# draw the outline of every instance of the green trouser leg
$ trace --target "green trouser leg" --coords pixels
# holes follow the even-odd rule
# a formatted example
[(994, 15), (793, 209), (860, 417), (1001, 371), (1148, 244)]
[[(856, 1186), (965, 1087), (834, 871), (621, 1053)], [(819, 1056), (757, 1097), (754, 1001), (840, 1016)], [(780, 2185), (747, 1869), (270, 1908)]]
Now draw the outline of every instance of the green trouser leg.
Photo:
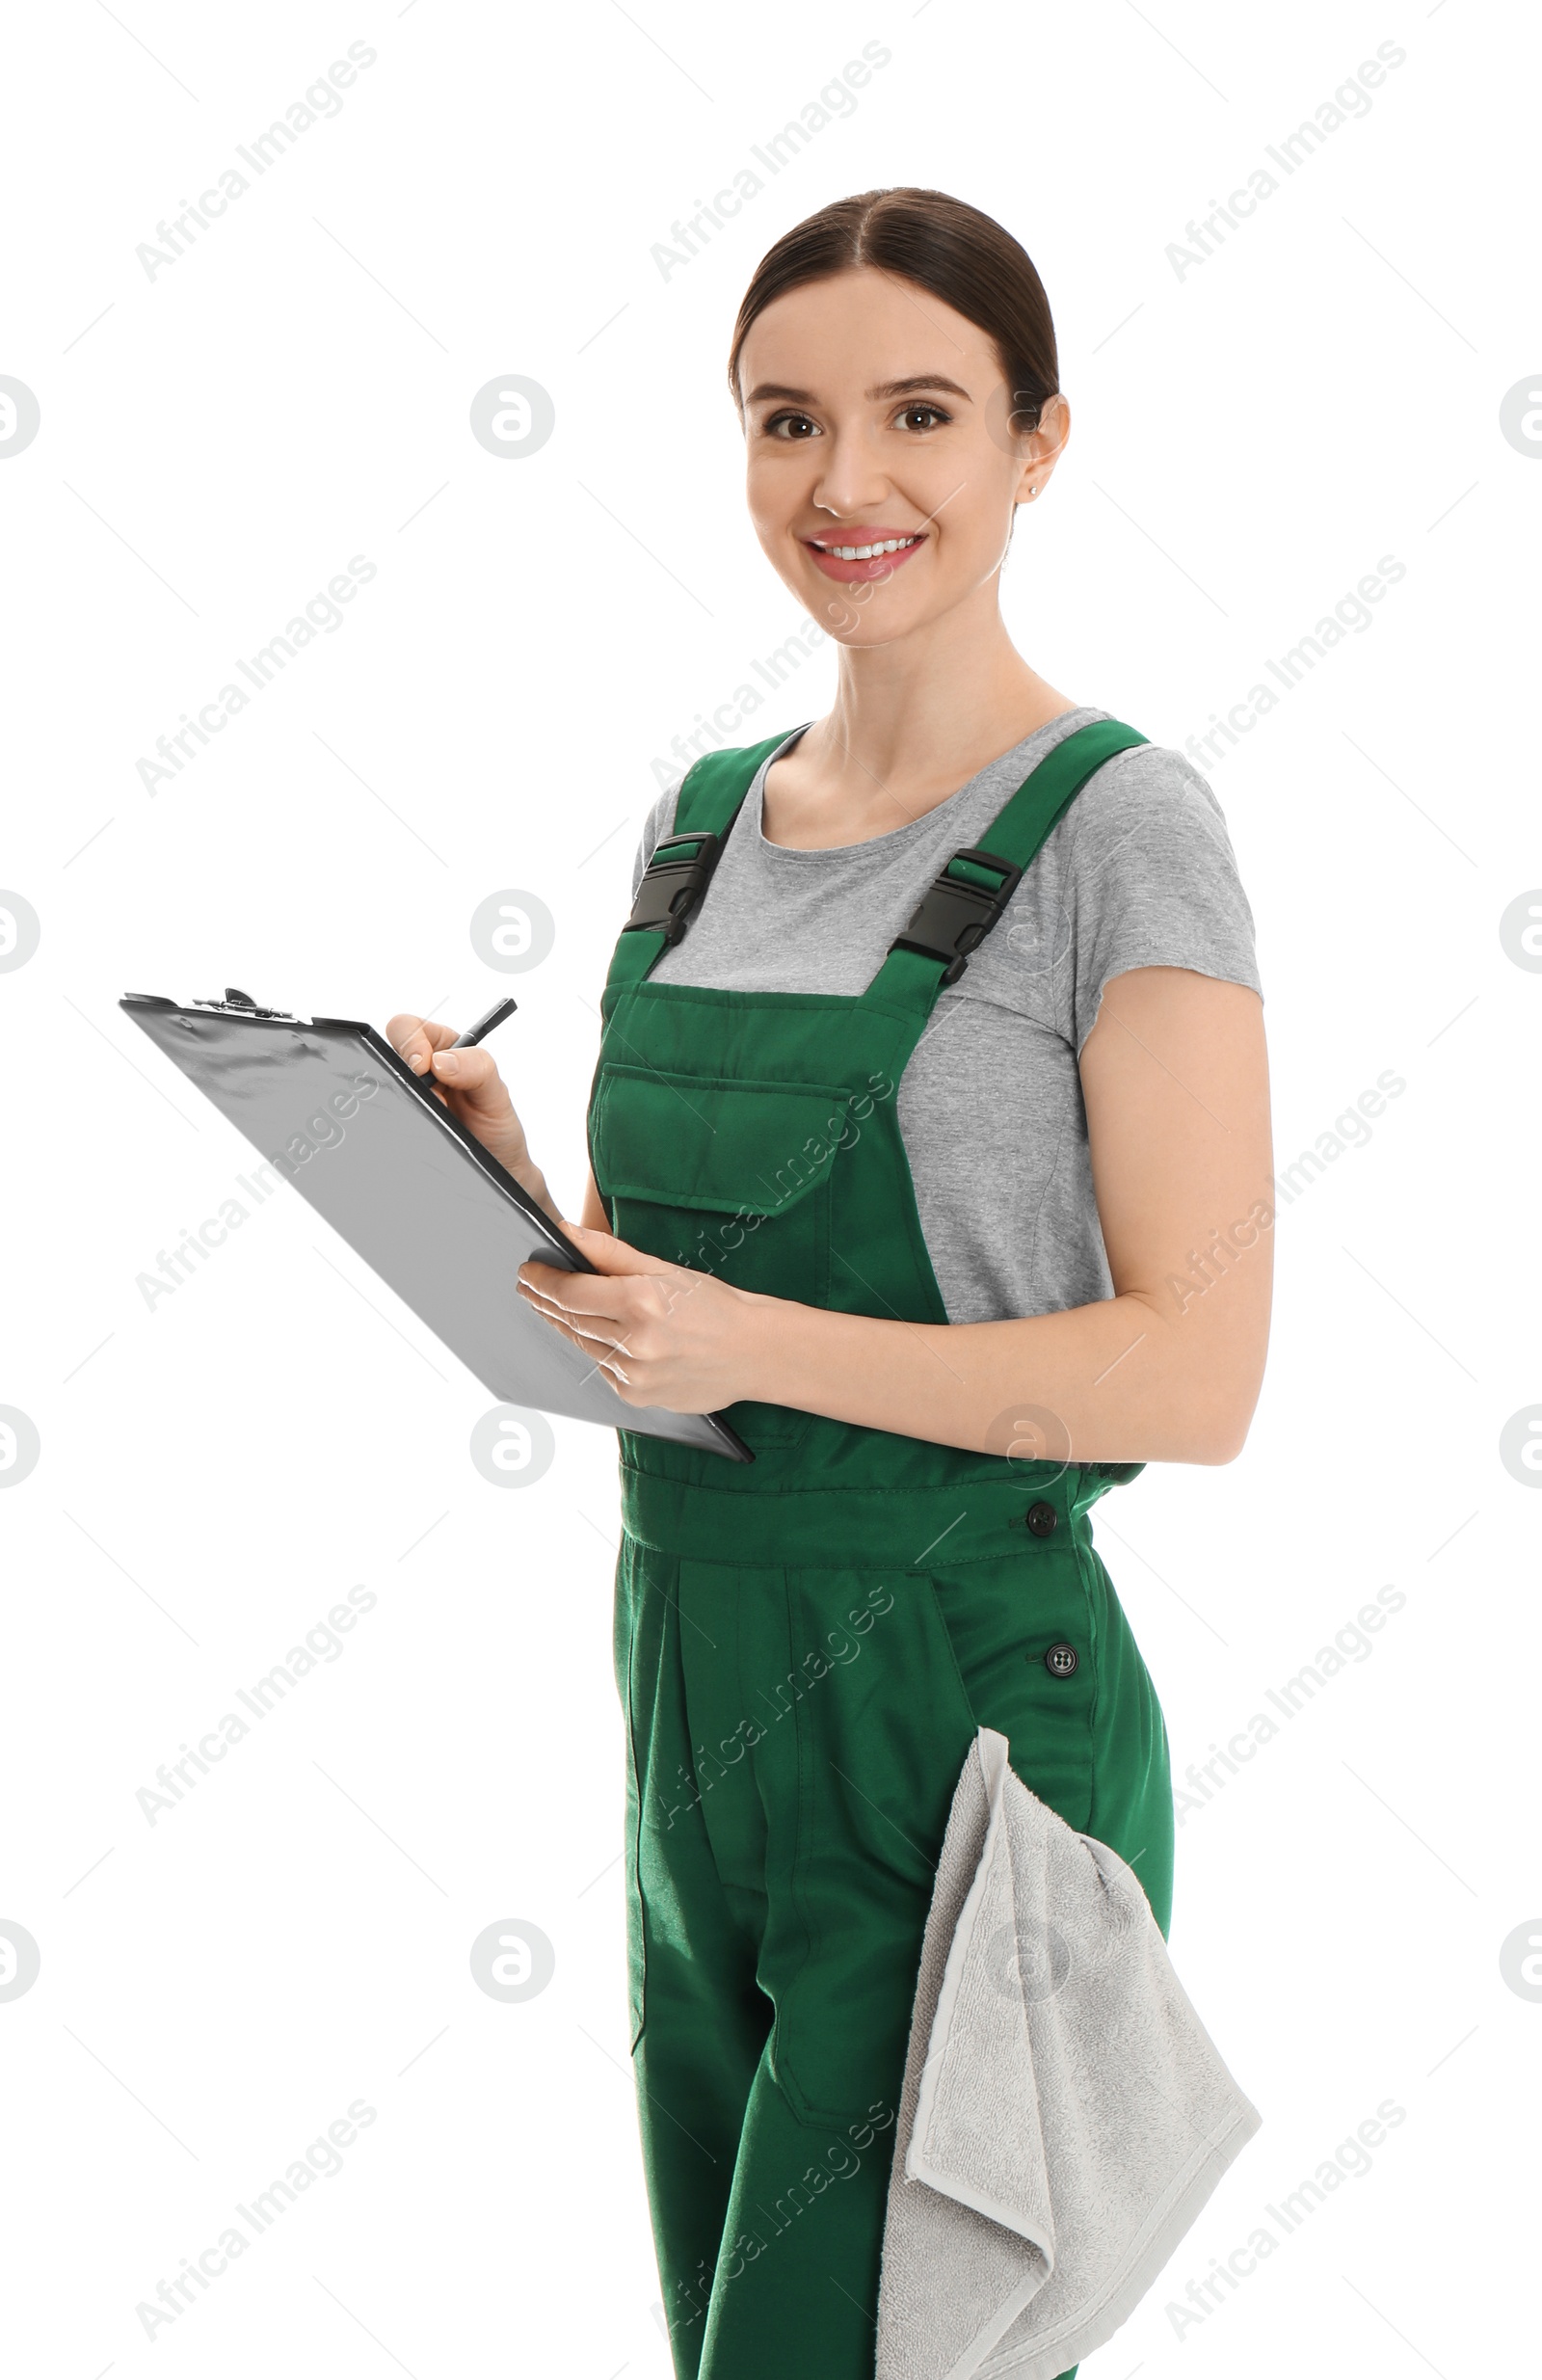
[[(871, 2380), (881, 2244), (919, 1946), (952, 1792), (978, 1725), (1000, 1728), (1021, 1778), (1074, 1827), (1108, 1842), (1136, 1867), (1165, 1931), (1170, 1907), (1172, 1810), (1161, 1713), (1087, 1526), (1056, 1491), (1064, 1526), (1057, 1542), (947, 1569), (788, 1569), (678, 1559), (624, 1538), (617, 1586), (617, 1675), (629, 1722), (628, 1915), (635, 2062), (648, 2188), (678, 2380)], [(1056, 1642), (1079, 1648), (1075, 1676), (1052, 1675), (1042, 1656)]]

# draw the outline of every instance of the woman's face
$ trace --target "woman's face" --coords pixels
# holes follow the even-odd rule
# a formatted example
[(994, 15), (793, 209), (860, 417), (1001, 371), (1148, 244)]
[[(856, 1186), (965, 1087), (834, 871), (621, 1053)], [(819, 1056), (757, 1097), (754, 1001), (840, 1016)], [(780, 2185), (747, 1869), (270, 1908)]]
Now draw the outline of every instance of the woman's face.
[[(1011, 394), (991, 335), (930, 292), (889, 272), (864, 266), (792, 290), (767, 307), (753, 324), (740, 354), (740, 384), (747, 440), (749, 509), (762, 548), (799, 604), (835, 638), (849, 646), (887, 645), (942, 617), (992, 581), (1005, 552), (1015, 506), (1047, 477), (1070, 425), (1063, 398), (1050, 400), (1037, 433), (1019, 435), (1011, 427)], [(894, 546), (898, 548), (846, 559), (840, 548)]]

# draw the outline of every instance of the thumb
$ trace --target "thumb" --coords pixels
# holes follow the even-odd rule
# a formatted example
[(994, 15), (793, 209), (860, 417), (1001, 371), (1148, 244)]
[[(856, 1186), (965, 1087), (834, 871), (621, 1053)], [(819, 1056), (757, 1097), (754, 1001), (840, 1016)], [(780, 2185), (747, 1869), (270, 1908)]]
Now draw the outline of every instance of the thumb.
[(564, 1229), (598, 1271), (608, 1274), (677, 1274), (688, 1270), (634, 1247), (610, 1232), (565, 1221)]

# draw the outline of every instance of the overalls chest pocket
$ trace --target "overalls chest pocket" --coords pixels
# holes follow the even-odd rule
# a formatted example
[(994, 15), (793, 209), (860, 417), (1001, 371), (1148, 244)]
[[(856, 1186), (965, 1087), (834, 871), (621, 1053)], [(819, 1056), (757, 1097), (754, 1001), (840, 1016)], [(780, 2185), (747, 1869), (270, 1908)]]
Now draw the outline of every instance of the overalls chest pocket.
[[(846, 1091), (837, 1086), (678, 1073), (604, 1062), (590, 1117), (591, 1158), (598, 1186), (617, 1237), (669, 1262), (715, 1275), (736, 1288), (822, 1307), (830, 1304), (832, 1176), (840, 1149), (857, 1137)], [(809, 1416), (786, 1408), (745, 1402), (730, 1410), (752, 1447), (792, 1446), (804, 1435)]]

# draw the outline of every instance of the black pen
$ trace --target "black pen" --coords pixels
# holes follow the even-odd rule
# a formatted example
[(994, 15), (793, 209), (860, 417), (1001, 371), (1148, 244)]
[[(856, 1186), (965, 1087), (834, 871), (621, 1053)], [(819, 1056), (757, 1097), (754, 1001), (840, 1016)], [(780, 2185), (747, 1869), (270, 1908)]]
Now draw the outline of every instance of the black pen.
[[(459, 1050), (475, 1046), (517, 1009), (517, 1002), (511, 997), (507, 997), (496, 1003), (448, 1046), (446, 1050)], [(433, 1056), (447, 1053), (431, 1052), (423, 1072), (413, 1078), (424, 1090), (444, 1090), (451, 1086), (437, 1083), (433, 1070)]]
[(507, 997), (496, 1003), (453, 1042), (448, 1048), (458, 1050), (477, 1045), (495, 1028), (517, 1010), (517, 1002), (511, 997)]

